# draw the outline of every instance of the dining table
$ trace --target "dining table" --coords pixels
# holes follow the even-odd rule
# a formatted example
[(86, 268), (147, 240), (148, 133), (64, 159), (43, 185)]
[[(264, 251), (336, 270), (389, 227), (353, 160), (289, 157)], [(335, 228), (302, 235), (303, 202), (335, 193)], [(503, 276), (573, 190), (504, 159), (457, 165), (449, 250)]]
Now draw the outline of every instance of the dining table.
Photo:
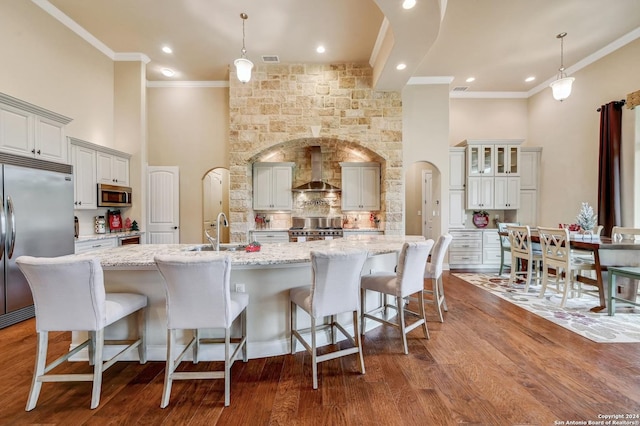
[[(609, 266), (640, 266), (640, 252), (635, 252), (640, 249), (640, 240), (631, 239), (615, 240), (609, 237), (570, 232), (570, 243), (571, 249), (592, 252), (595, 266), (595, 278), (590, 276), (579, 274), (577, 276), (577, 281), (597, 287), (599, 305), (589, 309), (593, 312), (600, 312), (607, 308), (605, 285), (605, 280), (602, 272), (606, 272)], [(540, 243), (540, 239), (536, 228), (531, 228), (531, 239), (532, 243)], [(509, 236), (508, 232), (498, 232), (502, 236)]]

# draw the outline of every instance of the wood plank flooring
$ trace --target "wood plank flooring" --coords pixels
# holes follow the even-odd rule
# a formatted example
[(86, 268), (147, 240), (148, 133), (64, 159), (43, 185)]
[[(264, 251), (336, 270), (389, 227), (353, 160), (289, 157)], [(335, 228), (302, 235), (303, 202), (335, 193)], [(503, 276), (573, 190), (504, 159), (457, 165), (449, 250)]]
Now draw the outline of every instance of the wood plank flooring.
[[(231, 406), (224, 409), (223, 381), (174, 381), (170, 405), (165, 409), (159, 408), (163, 384), (164, 362), (152, 362), (142, 365), (132, 362), (119, 362), (104, 374), (100, 407), (90, 411), (90, 383), (44, 383), (36, 410), (24, 412), (33, 368), (36, 340), (33, 319), (0, 331), (0, 425), (46, 424), (51, 425), (357, 425), (554, 425), (603, 420), (602, 415), (640, 415), (640, 344), (597, 344), (570, 332), (446, 273), (445, 290), (449, 309), (443, 324), (436, 321), (432, 306), (427, 304), (431, 340), (424, 340), (418, 328), (409, 337), (409, 355), (403, 355), (398, 331), (385, 325), (367, 334), (363, 340), (366, 374), (359, 374), (355, 356), (325, 362), (319, 367), (319, 390), (312, 390), (310, 357), (303, 353), (235, 363), (232, 371)], [(70, 333), (53, 333), (52, 358), (62, 353), (69, 345)], [(70, 363), (58, 369), (67, 372), (85, 372), (90, 370), (84, 363)], [(218, 363), (183, 364), (184, 369), (205, 370)], [(640, 425), (640, 418), (634, 418), (631, 424)]]

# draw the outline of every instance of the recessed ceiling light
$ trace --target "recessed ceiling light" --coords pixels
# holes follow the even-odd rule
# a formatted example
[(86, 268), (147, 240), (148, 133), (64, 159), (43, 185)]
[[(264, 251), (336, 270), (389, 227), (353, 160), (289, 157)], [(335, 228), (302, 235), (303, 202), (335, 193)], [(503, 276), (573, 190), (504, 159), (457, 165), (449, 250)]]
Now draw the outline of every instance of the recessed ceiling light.
[(402, 4), (402, 7), (405, 9), (409, 9), (413, 8), (416, 4), (416, 0), (404, 0)]
[(398, 70), (402, 70), (406, 69), (406, 65), (405, 63), (401, 63), (396, 66), (397, 71)]
[(172, 70), (167, 68), (163, 68), (161, 71), (162, 74), (167, 77), (171, 77), (175, 75), (175, 72)]
[(531, 77), (527, 77), (525, 80), (525, 82), (531, 82), (535, 80), (537, 78), (533, 76), (529, 76)]
[(162, 49), (163, 52), (169, 54), (173, 53), (172, 52), (172, 49), (168, 46), (163, 46)]
[(465, 80), (467, 83), (471, 83), (471, 82), (475, 81), (475, 77), (470, 77)]
[(321, 45), (316, 48), (317, 53), (324, 53), (325, 51), (325, 47)]

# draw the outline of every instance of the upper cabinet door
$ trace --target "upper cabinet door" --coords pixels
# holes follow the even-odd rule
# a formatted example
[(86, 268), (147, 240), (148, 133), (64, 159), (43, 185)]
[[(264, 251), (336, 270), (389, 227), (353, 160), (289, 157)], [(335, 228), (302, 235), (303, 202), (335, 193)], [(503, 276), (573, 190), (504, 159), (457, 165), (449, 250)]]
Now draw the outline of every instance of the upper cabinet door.
[(253, 170), (253, 209), (259, 211), (288, 211), (292, 210), (293, 204), (292, 187), (293, 173), (293, 167), (294, 163), (254, 163)]
[(494, 145), (469, 145), (467, 148), (467, 176), (494, 176)]
[(516, 145), (495, 145), (495, 176), (518, 176), (520, 173), (520, 146)]
[(341, 163), (342, 181), (342, 194), (341, 198), (343, 211), (376, 211), (380, 210), (380, 166), (376, 163)]
[(96, 151), (92, 149), (71, 144), (71, 157), (74, 174), (74, 184), (75, 192), (74, 209), (97, 209), (96, 172)]
[(4, 94), (0, 93), (0, 151), (33, 158), (61, 163), (69, 164), (69, 145), (65, 133), (65, 125), (69, 123), (71, 119)]
[(129, 186), (129, 159), (103, 152), (97, 152), (97, 182), (112, 185)]

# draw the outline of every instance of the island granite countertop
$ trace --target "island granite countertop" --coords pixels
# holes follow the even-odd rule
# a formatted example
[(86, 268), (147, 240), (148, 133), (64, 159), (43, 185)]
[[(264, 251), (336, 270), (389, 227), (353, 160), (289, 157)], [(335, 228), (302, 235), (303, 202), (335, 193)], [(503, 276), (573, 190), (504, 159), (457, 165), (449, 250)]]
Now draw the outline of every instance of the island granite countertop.
[(356, 238), (342, 238), (320, 241), (285, 243), (264, 243), (259, 252), (247, 252), (243, 250), (214, 252), (210, 251), (192, 251), (196, 248), (206, 246), (202, 244), (153, 244), (129, 245), (103, 250), (90, 251), (70, 256), (91, 257), (98, 257), (104, 269), (155, 269), (154, 256), (161, 254), (182, 254), (190, 256), (216, 256), (222, 254), (231, 256), (233, 267), (261, 267), (271, 265), (276, 265), (306, 263), (310, 262), (310, 250), (351, 249), (355, 248), (368, 250), (371, 255), (385, 254), (399, 251), (404, 242), (425, 240), (422, 236), (405, 236), (361, 235)]

